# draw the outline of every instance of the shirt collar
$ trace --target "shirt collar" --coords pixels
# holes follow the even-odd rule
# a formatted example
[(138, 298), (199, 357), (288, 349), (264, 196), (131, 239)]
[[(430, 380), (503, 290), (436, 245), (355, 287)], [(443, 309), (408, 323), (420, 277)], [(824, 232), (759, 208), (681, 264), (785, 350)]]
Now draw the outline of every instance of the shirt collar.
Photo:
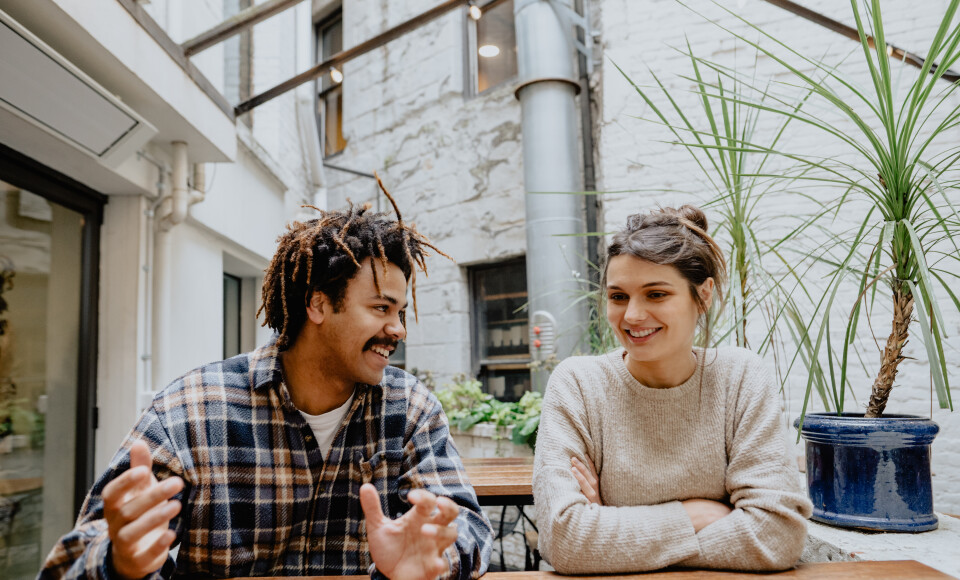
[(249, 354), (249, 361), (253, 389), (257, 390), (282, 381), (282, 371), (280, 363), (280, 354), (276, 344), (279, 337), (278, 333), (274, 333), (266, 343)]

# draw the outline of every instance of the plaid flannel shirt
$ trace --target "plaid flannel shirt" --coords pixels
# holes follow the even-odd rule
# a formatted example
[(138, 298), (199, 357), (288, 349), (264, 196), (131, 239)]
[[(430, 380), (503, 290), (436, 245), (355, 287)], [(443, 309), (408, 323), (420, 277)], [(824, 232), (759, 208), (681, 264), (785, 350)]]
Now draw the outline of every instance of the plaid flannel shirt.
[(476, 578), (486, 571), (492, 547), (492, 533), (450, 438), (447, 421), (436, 398), (412, 375), (389, 366), (379, 386), (360, 385), (325, 461), (308, 424), (293, 404), (283, 380), (275, 338), (253, 352), (204, 366), (182, 376), (157, 395), (87, 496), (75, 529), (62, 537), (49, 554), (38, 578), (78, 578), (105, 579), (117, 577), (110, 564), (110, 545), (101, 494), (106, 484), (130, 467), (129, 448), (135, 440), (144, 440), (152, 450), (154, 474), (161, 480), (174, 475), (184, 478), (185, 488), (177, 497), (184, 507), (169, 526), (176, 531), (180, 552), (153, 577), (222, 577), (369, 574), (380, 577), (370, 558), (359, 494), (360, 485), (370, 482), (378, 489), (384, 513), (394, 518), (410, 509), (407, 492), (418, 487), (449, 498), (460, 506), (457, 541), (443, 554), (451, 566), (445, 578)]

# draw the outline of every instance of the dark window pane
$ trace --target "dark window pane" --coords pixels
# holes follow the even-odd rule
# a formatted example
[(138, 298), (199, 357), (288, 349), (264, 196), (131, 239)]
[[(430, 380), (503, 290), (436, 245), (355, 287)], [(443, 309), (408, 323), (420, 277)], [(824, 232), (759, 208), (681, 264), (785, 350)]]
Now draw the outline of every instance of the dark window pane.
[(477, 91), (482, 92), (517, 76), (517, 54), (514, 15), (514, 0), (506, 0), (489, 5), (484, 8), (483, 15), (477, 23), (476, 45), (477, 79)]
[(241, 279), (228, 274), (223, 274), (223, 358), (229, 358), (241, 352), (240, 342), (241, 294)]
[(530, 361), (525, 260), (519, 259), (501, 264), (474, 269), (472, 273), (474, 294), (475, 316), (474, 326), (476, 333), (474, 340), (480, 361), (480, 378), (486, 391), (503, 400), (518, 400), (530, 387), (530, 374), (526, 364)]
[(329, 156), (343, 150), (346, 146), (346, 142), (343, 136), (342, 123), (342, 87), (339, 86), (324, 93), (322, 101), (324, 108), (324, 156)]
[[(317, 110), (319, 129), (323, 143), (323, 156), (327, 157), (343, 150), (346, 145), (342, 129), (342, 85), (343, 79), (342, 70), (330, 70), (320, 77), (316, 86), (318, 93)], [(339, 10), (336, 14), (317, 26), (317, 51), (316, 60), (320, 63), (343, 50), (342, 18)]]

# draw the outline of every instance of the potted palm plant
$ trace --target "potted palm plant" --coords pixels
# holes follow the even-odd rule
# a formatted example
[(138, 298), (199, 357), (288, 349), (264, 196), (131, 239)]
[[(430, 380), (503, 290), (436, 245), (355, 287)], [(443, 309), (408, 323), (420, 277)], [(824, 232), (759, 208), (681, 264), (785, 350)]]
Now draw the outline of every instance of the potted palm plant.
[[(919, 69), (914, 72), (896, 61), (908, 59), (907, 53), (886, 44), (880, 0), (850, 0), (869, 88), (863, 89), (833, 66), (805, 56), (726, 8), (720, 7), (745, 25), (757, 39), (716, 24), (775, 63), (790, 79), (781, 86), (800, 86), (820, 108), (815, 113), (769, 99), (760, 101), (742, 93), (727, 99), (741, 106), (776, 113), (841, 144), (851, 155), (826, 157), (769, 147), (743, 139), (703, 146), (725, 152), (749, 151), (784, 156), (811, 170), (799, 178), (841, 188), (841, 205), (858, 202), (863, 211), (851, 232), (839, 234), (826, 227), (821, 230), (827, 238), (802, 256), (828, 270), (821, 297), (807, 318), (799, 342), (809, 346), (803, 411), (795, 423), (807, 443), (807, 479), (816, 519), (834, 525), (892, 531), (925, 531), (938, 527), (933, 507), (930, 471), (930, 446), (939, 429), (929, 418), (884, 413), (910, 338), (920, 338), (939, 407), (952, 409), (946, 353), (944, 308), (960, 312), (960, 301), (951, 286), (960, 278), (960, 215), (957, 211), (957, 164), (960, 159), (955, 136), (960, 120), (960, 107), (953, 98), (958, 83), (943, 79), (960, 58), (960, 26), (955, 21), (960, 0), (950, 0)], [(850, 370), (858, 353), (851, 347), (881, 310), (889, 312), (892, 328), (884, 344), (865, 412), (845, 412), (846, 394), (851, 391)], [(814, 389), (818, 391), (828, 413), (806, 413)], [(837, 299), (850, 284), (856, 284), (853, 303), (841, 306)], [(697, 59), (722, 76), (735, 74), (722, 66)], [(844, 330), (841, 342), (831, 335), (831, 324)], [(741, 79), (755, 91), (765, 92), (754, 81)], [(900, 84), (897, 75), (912, 76), (912, 82)]]

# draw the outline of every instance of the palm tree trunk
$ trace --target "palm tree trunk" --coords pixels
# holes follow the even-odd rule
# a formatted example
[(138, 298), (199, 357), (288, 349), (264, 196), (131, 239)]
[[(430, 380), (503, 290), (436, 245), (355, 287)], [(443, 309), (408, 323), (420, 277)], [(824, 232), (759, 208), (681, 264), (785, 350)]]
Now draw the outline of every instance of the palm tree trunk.
[(895, 380), (899, 364), (904, 358), (902, 351), (909, 338), (909, 329), (914, 303), (912, 294), (899, 283), (895, 283), (893, 294), (894, 301), (893, 324), (892, 332), (888, 338), (884, 351), (881, 367), (873, 386), (865, 417), (876, 418), (882, 415)]

